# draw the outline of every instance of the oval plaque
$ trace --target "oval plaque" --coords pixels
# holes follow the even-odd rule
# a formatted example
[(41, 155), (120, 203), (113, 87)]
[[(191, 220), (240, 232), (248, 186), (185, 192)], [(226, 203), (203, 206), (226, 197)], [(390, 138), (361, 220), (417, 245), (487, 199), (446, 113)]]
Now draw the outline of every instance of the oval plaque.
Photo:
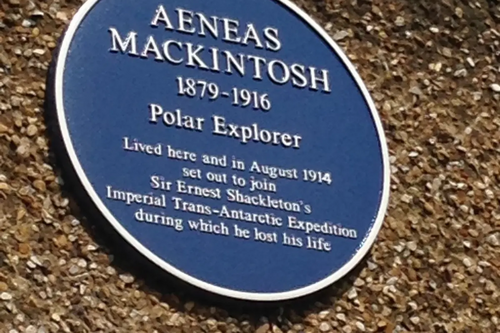
[(347, 274), (370, 249), (382, 224), (389, 195), (389, 169), (387, 148), (380, 120), (367, 91), (348, 59), (322, 29), (293, 4), (284, 0), (216, 0), (212, 1), (186, 0), (159, 1), (155, 0), (88, 0), (74, 17), (61, 43), (49, 89), (54, 91), (49, 98), (69, 165), (90, 201), (119, 234), (145, 257), (167, 272), (195, 286), (220, 295), (243, 300), (276, 301), (300, 297), (320, 290)]

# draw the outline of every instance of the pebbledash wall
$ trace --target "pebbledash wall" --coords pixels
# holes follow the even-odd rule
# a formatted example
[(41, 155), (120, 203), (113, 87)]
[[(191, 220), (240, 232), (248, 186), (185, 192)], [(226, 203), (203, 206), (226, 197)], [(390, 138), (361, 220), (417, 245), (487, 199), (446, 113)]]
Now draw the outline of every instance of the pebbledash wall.
[[(9, 0), (0, 3), (0, 332), (6, 332), (375, 332), (495, 332), (498, 325), (499, 246), (498, 211), (498, 98), (499, 8), (487, 0), (469, 4), (422, 1), (342, 1), (298, 3), (326, 31), (327, 39), (299, 16), (275, 0), (243, 6), (198, 2), (169, 3), (144, 1), (138, 10), (126, 9), (137, 3), (100, 0), (91, 11), (91, 0), (83, 4), (89, 11), (67, 42), (66, 75), (61, 75), (63, 112), (43, 107), (46, 100), (56, 96), (46, 79), (59, 37), (79, 16), (76, 3)], [(105, 218), (90, 212), (96, 205), (83, 186), (72, 186), (80, 180), (67, 153), (67, 142), (61, 139), (58, 151), (46, 132), (59, 132), (64, 125), (91, 189), (120, 226), (162, 261), (140, 258), (158, 268), (149, 277), (125, 262), (134, 260), (105, 238), (100, 226), (115, 227)], [(376, 215), (384, 192), (374, 195), (385, 181), (384, 153), (390, 162), (391, 198), (377, 237), (365, 238), (371, 222), (361, 216)], [(323, 278), (332, 275), (321, 293), (302, 301), (241, 310), (232, 303), (219, 303), (220, 295), (269, 303), (311, 293)], [(213, 297), (203, 297), (172, 282), (185, 278), (210, 284)], [(193, 11), (196, 33), (179, 33), (179, 14), (170, 5)], [(365, 257), (341, 279), (338, 268), (351, 256), (366, 251)], [(199, 14), (221, 25), (216, 39), (205, 22), (205, 37), (199, 35)], [(224, 36), (224, 18), (238, 21), (242, 28), (236, 35)], [(163, 261), (183, 274), (160, 280)], [(261, 61), (262, 80), (255, 80), (255, 62)], [(205, 232), (191, 232), (189, 221), (198, 222)], [(362, 168), (353, 168), (362, 156), (372, 156)], [(47, 130), (46, 121), (55, 116), (60, 122)], [(214, 262), (217, 274), (207, 275), (209, 263)], [(240, 37), (249, 45), (222, 40)], [(84, 193), (90, 201), (88, 208), (78, 194)], [(385, 133), (389, 149), (378, 138)], [(348, 196), (361, 199), (354, 207)], [(220, 73), (213, 63), (216, 56), (220, 62)], [(340, 47), (329, 45), (332, 37)], [(157, 9), (163, 4), (167, 16)], [(162, 45), (171, 40), (166, 53)], [(216, 124), (221, 135), (213, 135)]]

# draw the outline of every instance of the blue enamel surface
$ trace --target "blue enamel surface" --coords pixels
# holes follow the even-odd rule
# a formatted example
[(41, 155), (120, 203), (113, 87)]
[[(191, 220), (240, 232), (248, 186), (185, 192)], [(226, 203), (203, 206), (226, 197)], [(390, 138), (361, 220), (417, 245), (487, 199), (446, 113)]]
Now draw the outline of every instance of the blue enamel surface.
[[(236, 19), (244, 25), (250, 21), (257, 27), (273, 26), (279, 29), (282, 50), (276, 52), (160, 29), (153, 29), (149, 24), (159, 4), (158, 0), (101, 0), (92, 8), (76, 32), (67, 57), (63, 83), (65, 113), (70, 136), (78, 159), (91, 185), (114, 217), (131, 235), (157, 256), (177, 269), (195, 278), (216, 286), (245, 292), (262, 293), (285, 292), (310, 285), (330, 276), (348, 262), (359, 249), (372, 227), (380, 207), (383, 184), (383, 160), (376, 128), (369, 108), (359, 88), (347, 69), (331, 47), (305, 22), (292, 11), (276, 1), (264, 0), (220, 0), (212, 1), (190, 0), (173, 0), (163, 3), (169, 13), (179, 7), (211, 15)], [(193, 203), (206, 204), (218, 209), (224, 203), (230, 208), (254, 212), (268, 212), (285, 219), (289, 214), (308, 221), (330, 221), (358, 230), (358, 240), (327, 236), (333, 247), (332, 252), (321, 252), (186, 231), (178, 232), (171, 228), (136, 222), (133, 215), (141, 206), (106, 199), (106, 186), (137, 193), (151, 193), (150, 175), (162, 175), (171, 180), (181, 179), (182, 167), (200, 168), (204, 172), (225, 172), (229, 177), (234, 174), (249, 178), (250, 174), (208, 166), (127, 152), (121, 148), (125, 136), (152, 144), (160, 143), (199, 154), (235, 156), (241, 160), (286, 168), (309, 169), (332, 172), (332, 186), (310, 184), (302, 181), (277, 180), (278, 192), (272, 196), (290, 201), (302, 200), (313, 207), (312, 215), (296, 214), (183, 195), (176, 195)], [(268, 80), (256, 81), (249, 77), (217, 73), (109, 52), (111, 40), (108, 28), (113, 26), (124, 35), (131, 30), (137, 32), (139, 49), (145, 44), (147, 36), (153, 35), (158, 42), (171, 39), (247, 54), (329, 69), (332, 81), (332, 94), (326, 94), (274, 84)], [(229, 99), (221, 98), (213, 102), (177, 96), (177, 76), (189, 77), (214, 82), (226, 91), (236, 87), (268, 93), (272, 101), (272, 110), (266, 113), (232, 106)], [(228, 122), (242, 125), (256, 123), (261, 127), (301, 135), (303, 139), (299, 150), (253, 143), (243, 144), (236, 140), (211, 134), (211, 115), (225, 116)], [(205, 129), (202, 133), (149, 124), (148, 117), (149, 103), (158, 103), (168, 110), (181, 109), (184, 114), (205, 118)], [(173, 210), (170, 199), (174, 193), (164, 192), (169, 200), (167, 209), (142, 206), (145, 211), (165, 214), (186, 220), (203, 217)], [(224, 221), (214, 216), (205, 219), (252, 229), (254, 225), (246, 222)], [(300, 232), (259, 225), (260, 230), (285, 232), (299, 236)], [(206, 181), (185, 180), (192, 184), (214, 186)]]

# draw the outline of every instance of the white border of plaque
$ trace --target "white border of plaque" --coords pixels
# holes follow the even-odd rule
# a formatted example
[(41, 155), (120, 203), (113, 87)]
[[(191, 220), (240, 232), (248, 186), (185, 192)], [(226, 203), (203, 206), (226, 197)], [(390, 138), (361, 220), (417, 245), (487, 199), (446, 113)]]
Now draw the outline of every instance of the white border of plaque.
[(137, 250), (162, 269), (176, 277), (204, 290), (220, 295), (241, 300), (254, 301), (281, 301), (294, 299), (314, 293), (332, 284), (342, 278), (360, 262), (370, 249), (374, 242), (382, 225), (388, 204), (390, 188), (390, 170), (388, 150), (382, 124), (373, 101), (366, 87), (350, 61), (340, 48), (324, 30), (296, 5), (287, 0), (274, 0), (293, 12), (313, 29), (331, 48), (340, 58), (358, 85), (370, 109), (377, 131), (383, 157), (384, 180), (383, 189), (379, 210), (370, 233), (363, 241), (361, 246), (355, 255), (342, 267), (326, 278), (314, 284), (302, 288), (280, 293), (260, 293), (244, 292), (218, 287), (195, 278), (175, 268), (154, 254), (133, 237), (114, 217), (101, 200), (90, 183), (76, 155), (66, 122), (63, 93), (65, 65), (69, 49), (76, 31), (87, 14), (100, 0), (88, 0), (74, 16), (63, 38), (57, 60), (56, 65), (54, 93), (59, 130), (62, 136), (64, 145), (77, 175), (86, 192), (100, 212), (111, 224), (121, 236)]

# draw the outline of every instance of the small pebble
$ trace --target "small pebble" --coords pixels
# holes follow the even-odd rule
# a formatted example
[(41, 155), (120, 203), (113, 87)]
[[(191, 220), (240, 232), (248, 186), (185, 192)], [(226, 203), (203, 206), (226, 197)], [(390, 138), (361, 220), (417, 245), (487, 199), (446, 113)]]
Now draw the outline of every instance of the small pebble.
[(0, 292), (0, 299), (4, 301), (8, 301), (13, 299), (11, 298), (13, 298), (11, 294), (6, 292), (2, 292), (1, 294)]
[(331, 326), (330, 324), (326, 322), (323, 322), (321, 323), (319, 328), (321, 332), (330, 332), (331, 330)]
[(469, 259), (471, 258), (467, 258), (467, 257), (463, 259), (463, 264), (467, 267), (471, 267), (473, 264), (471, 260)]
[(405, 25), (405, 20), (402, 16), (398, 16), (395, 21), (395, 25), (399, 27), (401, 27)]
[(344, 39), (349, 36), (349, 33), (347, 31), (343, 30), (336, 32), (333, 37), (336, 41), (340, 41)]
[(38, 333), (38, 331), (36, 327), (32, 325), (31, 325), (27, 327), (25, 331), (25, 333)]
[(69, 272), (71, 275), (75, 275), (78, 274), (80, 269), (79, 268), (77, 265), (72, 265), (69, 270)]
[(336, 314), (336, 318), (341, 321), (344, 322), (348, 321), (347, 320), (345, 314), (341, 313), (337, 313), (339, 314)]
[(352, 333), (352, 327), (348, 325), (345, 325), (342, 329), (343, 332), (346, 333)]
[(486, 240), (488, 243), (489, 244), (495, 247), (499, 247), (500, 245), (500, 233), (494, 233), (496, 234), (492, 234), (487, 237)]
[(257, 333), (268, 333), (269, 329), (270, 329), (270, 325), (266, 323), (258, 327), (256, 331), (254, 332)]
[(359, 331), (365, 332), (366, 330), (366, 329), (365, 325), (361, 322), (357, 321), (359, 322), (356, 322), (356, 326)]
[(358, 278), (357, 278), (354, 283), (354, 286), (359, 287), (363, 287), (361, 286), (365, 285), (365, 283), (362, 279)]
[(386, 284), (389, 285), (395, 285), (399, 279), (396, 277), (391, 277), (389, 280), (388, 279)]
[(124, 283), (129, 284), (133, 283), (135, 280), (135, 279), (132, 275), (128, 274), (123, 274), (119, 276), (120, 280), (122, 280)]
[(347, 295), (347, 296), (350, 300), (355, 299), (358, 295), (356, 289), (352, 288), (351, 288)]

